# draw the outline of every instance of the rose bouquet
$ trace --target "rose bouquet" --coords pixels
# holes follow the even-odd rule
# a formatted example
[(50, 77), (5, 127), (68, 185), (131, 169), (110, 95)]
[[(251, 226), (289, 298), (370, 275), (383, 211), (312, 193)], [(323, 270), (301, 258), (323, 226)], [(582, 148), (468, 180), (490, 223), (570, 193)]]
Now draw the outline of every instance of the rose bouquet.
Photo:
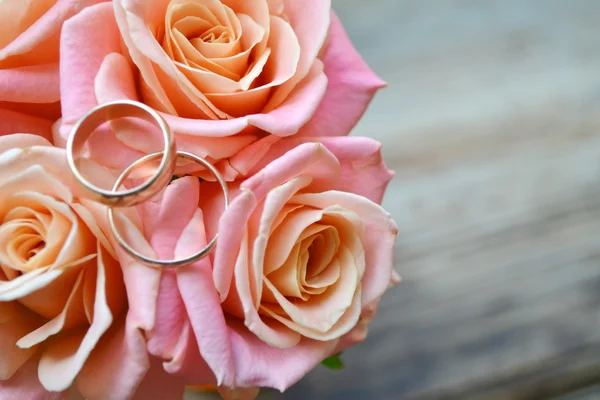
[[(372, 72), (353, 47), (327, 0), (5, 0), (0, 1), (0, 399), (176, 399), (190, 386), (212, 387), (225, 398), (255, 398), (261, 386), (285, 390), (324, 361), (364, 340), (382, 294), (400, 279), (393, 269), (393, 250), (397, 233), (396, 225), (380, 204), (392, 174), (382, 160), (378, 141), (348, 135), (383, 82)], [(175, 148), (168, 181), (145, 199), (110, 214), (111, 204), (89, 197), (69, 158), (74, 136), (98, 110), (112, 103), (149, 110)], [(92, 125), (77, 165), (93, 187), (111, 188), (114, 201), (123, 171), (154, 154), (168, 161), (169, 147), (164, 146), (159, 133), (143, 121), (106, 111), (105, 119)], [(124, 240), (139, 252), (158, 260), (190, 259), (171, 269), (145, 262), (122, 245)], [(153, 172), (139, 172), (126, 181), (127, 188), (159, 182), (148, 178)], [(205, 167), (176, 158), (186, 154), (205, 163)]]

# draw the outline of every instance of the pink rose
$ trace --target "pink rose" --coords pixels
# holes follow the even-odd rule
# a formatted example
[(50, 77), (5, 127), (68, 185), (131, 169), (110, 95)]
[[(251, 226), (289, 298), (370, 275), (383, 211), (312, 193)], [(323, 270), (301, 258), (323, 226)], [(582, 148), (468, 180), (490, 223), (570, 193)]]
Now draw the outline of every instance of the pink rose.
[[(127, 261), (121, 265), (106, 234), (106, 208), (77, 196), (77, 189), (67, 164), (64, 150), (52, 147), (46, 140), (38, 136), (16, 134), (0, 137), (0, 355), (0, 399), (64, 398), (71, 387), (89, 399), (130, 399), (136, 394), (140, 399), (148, 399), (148, 393), (157, 393), (165, 398), (183, 391), (182, 385), (173, 385), (173, 379), (162, 371), (162, 366), (147, 355), (145, 339), (139, 330), (140, 322), (135, 313), (128, 314), (128, 301), (121, 267), (127, 268)], [(90, 164), (86, 166), (86, 176), (94, 175), (96, 185), (110, 186), (114, 179), (101, 168)], [(128, 292), (135, 289), (135, 284), (129, 284)], [(125, 281), (130, 276), (126, 268)]]
[[(62, 125), (55, 135), (56, 143), (63, 143), (74, 123), (93, 106), (107, 101), (126, 98), (141, 101), (159, 110), (176, 133), (179, 148), (208, 158), (216, 164), (230, 181), (240, 174), (227, 160), (267, 133), (282, 137), (291, 135), (346, 136), (362, 115), (376, 91), (385, 84), (374, 74), (356, 52), (331, 8), (330, 0), (312, 0), (300, 3), (292, 0), (266, 0), (244, 1), (220, 0), (116, 0), (111, 4), (99, 4), (80, 13), (65, 24), (61, 42), (61, 82), (63, 118)], [(148, 131), (122, 125), (104, 133), (91, 149), (91, 156), (104, 165), (120, 169), (142, 154), (157, 150), (156, 140), (148, 139)], [(119, 158), (106, 157), (108, 146), (114, 151), (118, 148)]]
[(273, 160), (241, 185), (239, 193), (221, 219), (219, 226), (219, 240), (213, 268), (215, 283), (220, 294), (230, 327), (237, 383), (239, 387), (266, 386), (284, 390), (334, 352), (363, 339), (364, 326), (359, 325), (371, 319), (378, 300), (390, 285), (398, 279), (393, 269), (393, 250), (398, 229), (390, 216), (379, 206), (386, 186), (392, 175), (382, 162), (379, 143), (365, 138), (339, 137), (321, 139), (322, 143), (301, 143), (302, 139), (282, 140), (271, 147), (263, 160)]
[(0, 3), (0, 135), (13, 133), (26, 132), (36, 133), (47, 138), (51, 137), (50, 125), (60, 117), (59, 66), (59, 38), (62, 25), (65, 20), (87, 6), (100, 0), (5, 0)]

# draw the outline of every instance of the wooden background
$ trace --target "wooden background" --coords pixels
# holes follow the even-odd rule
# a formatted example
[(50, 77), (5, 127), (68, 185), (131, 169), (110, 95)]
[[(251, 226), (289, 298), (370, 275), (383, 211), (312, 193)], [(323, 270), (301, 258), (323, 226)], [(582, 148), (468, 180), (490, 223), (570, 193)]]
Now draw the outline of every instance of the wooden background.
[[(382, 141), (388, 166), (397, 171), (384, 203), (400, 227), (395, 265), (405, 281), (386, 295), (367, 341), (342, 355), (347, 368), (338, 373), (319, 368), (283, 395), (265, 392), (260, 398), (293, 400), (434, 399), (540, 399), (557, 396), (593, 382), (600, 376), (600, 0), (334, 0), (334, 6), (360, 53), (390, 86), (379, 94), (354, 134), (370, 136)], [(570, 397), (574, 399), (600, 399), (600, 391)]]

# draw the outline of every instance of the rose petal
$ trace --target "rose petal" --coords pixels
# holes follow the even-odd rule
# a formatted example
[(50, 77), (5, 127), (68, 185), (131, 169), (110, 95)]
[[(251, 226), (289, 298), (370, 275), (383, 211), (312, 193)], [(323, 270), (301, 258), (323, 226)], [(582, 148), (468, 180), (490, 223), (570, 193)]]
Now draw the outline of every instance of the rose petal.
[[(133, 259), (122, 250), (120, 250), (119, 255), (125, 283), (127, 290), (127, 296), (129, 304), (129, 315), (133, 324), (147, 331), (151, 331), (155, 325), (156, 319), (157, 296), (158, 296), (161, 274), (160, 270), (146, 266)], [(117, 214), (115, 219), (117, 223), (117, 227), (125, 241), (138, 251), (150, 257), (156, 257), (156, 255), (136, 225), (129, 219)]]
[(86, 332), (77, 331), (52, 341), (40, 359), (39, 374), (40, 380), (46, 389), (53, 391), (67, 390), (81, 370), (85, 362), (102, 336), (109, 328), (114, 320), (107, 302), (106, 295), (113, 289), (107, 283), (105, 268), (110, 265), (104, 260), (107, 256), (102, 248), (98, 247), (98, 268), (96, 292), (96, 299), (94, 309), (94, 320)]
[[(231, 349), (227, 337), (227, 329), (218, 294), (212, 280), (212, 273), (208, 259), (203, 259), (192, 265), (180, 268), (177, 272), (177, 280), (190, 322), (198, 342), (198, 347), (203, 358), (211, 369), (216, 377), (218, 385), (233, 386), (235, 381)], [(175, 250), (175, 257), (189, 256), (202, 248), (207, 242), (204, 229), (202, 211), (198, 209), (181, 235)]]
[[(121, 0), (115, 2), (114, 13), (122, 38), (126, 45), (133, 61), (139, 69), (142, 81), (146, 85), (143, 91), (146, 95), (145, 101), (151, 106), (161, 111), (174, 115), (178, 114), (173, 102), (186, 99), (191, 100), (201, 113), (217, 118), (218, 111), (211, 107), (203, 100), (204, 96), (192, 86), (185, 76), (178, 70), (148, 29), (144, 15), (146, 8), (153, 8), (153, 5)], [(164, 89), (165, 80), (173, 80), (169, 88), (169, 95)], [(156, 71), (153, 62), (157, 67)]]
[(268, 307), (264, 307), (264, 311), (269, 315), (276, 319), (295, 331), (299, 332), (305, 337), (322, 341), (329, 341), (337, 339), (343, 336), (355, 328), (359, 319), (361, 312), (361, 291), (360, 284), (355, 293), (350, 306), (346, 311), (327, 332), (323, 332), (307, 328), (281, 316), (274, 312)]
[(148, 332), (148, 351), (155, 356), (165, 360), (169, 360), (173, 358), (173, 354), (178, 341), (183, 334), (184, 324), (187, 319), (187, 315), (185, 311), (184, 304), (181, 298), (174, 271), (166, 271), (162, 275), (158, 294), (156, 316), (157, 322), (152, 331)]
[(254, 274), (254, 279), (257, 284), (257, 292), (260, 296), (262, 292), (262, 275), (271, 272), (274, 263), (268, 263), (265, 267), (265, 253), (273, 225), (279, 213), (287, 201), (298, 191), (309, 184), (311, 180), (309, 176), (306, 175), (293, 179), (278, 187), (269, 193), (265, 201), (257, 236), (254, 240), (253, 249), (253, 259), (252, 259)]
[(278, 326), (274, 326), (262, 320), (258, 313), (257, 308), (261, 296), (256, 291), (256, 285), (248, 271), (248, 257), (249, 249), (247, 232), (243, 238), (235, 267), (235, 292), (242, 306), (246, 327), (264, 342), (268, 343), (272, 346), (282, 348), (289, 348), (298, 344), (301, 339), (299, 334), (290, 330), (282, 329)]
[(235, 364), (237, 387), (270, 387), (283, 391), (297, 382), (322, 361), (330, 355), (338, 341), (320, 342), (304, 338), (294, 347), (282, 349), (273, 347), (262, 341), (245, 327), (240, 321), (229, 320), (230, 337)]
[(178, 376), (169, 374), (164, 371), (161, 360), (153, 357), (150, 361), (149, 369), (131, 400), (145, 400), (153, 398), (160, 399), (182, 399), (184, 394), (185, 386), (183, 378)]
[[(383, 160), (381, 153), (381, 143), (369, 138), (361, 137), (298, 137), (294, 136), (276, 141), (263, 143), (259, 142), (252, 146), (253, 150), (263, 155), (261, 159), (253, 158), (249, 155), (241, 155), (239, 161), (237, 156), (231, 161), (236, 168), (241, 164), (240, 171), (248, 175), (254, 175), (273, 160), (281, 157), (288, 152), (305, 143), (320, 143), (335, 156), (341, 166), (342, 172), (339, 178), (330, 180), (322, 187), (327, 190), (338, 190), (358, 194), (380, 204), (386, 188), (394, 173), (388, 169)], [(256, 163), (250, 169), (249, 166), (254, 162)], [(259, 150), (253, 148), (262, 146)]]
[[(43, 323), (43, 319), (16, 302), (2, 302), (0, 305), (0, 351), (2, 355), (0, 359), (0, 390), (4, 390), (3, 381), (12, 377), (36, 352), (38, 348), (22, 349), (17, 346), (18, 340), (30, 332), (34, 330)], [(17, 373), (17, 381), (19, 373)]]
[(375, 316), (380, 302), (380, 298), (363, 307), (358, 324), (354, 327), (352, 331), (341, 337), (334, 353), (336, 354), (350, 347), (362, 342), (366, 339), (368, 332), (368, 326)]
[(0, 49), (0, 68), (9, 68), (15, 65), (28, 65), (41, 64), (58, 61), (58, 56), (57, 45), (60, 31), (64, 21), (78, 11), (104, 0), (57, 0), (55, 5), (44, 14), (16, 39), (5, 47)]
[(186, 317), (181, 334), (173, 350), (170, 358), (163, 365), (164, 369), (167, 373), (180, 376), (185, 380), (186, 384), (201, 385), (207, 384), (216, 385), (216, 379), (214, 374), (200, 354), (195, 336), (188, 318)]
[(263, 110), (263, 113), (254, 115), (247, 117), (248, 123), (260, 129), (279, 136), (289, 136), (298, 132), (302, 126), (308, 122), (314, 114), (327, 89), (327, 78), (323, 71), (323, 65), (321, 61), (316, 60), (306, 77), (296, 85), (294, 89), (285, 99), (282, 103), (271, 111)]
[(27, 66), (19, 68), (0, 70), (0, 101), (5, 101), (23, 103), (53, 103), (60, 100), (59, 83), (58, 76), (59, 70), (58, 63), (31, 66)]
[[(113, 53), (120, 53), (121, 45), (119, 31), (116, 25), (113, 8), (111, 2), (105, 2), (87, 8), (65, 22), (61, 36), (61, 59), (60, 68), (61, 98), (63, 117), (60, 133), (62, 137), (67, 138), (73, 125), (87, 112), (98, 104), (96, 99), (94, 82), (106, 55)], [(76, 75), (72, 71), (77, 71)]]
[[(297, 38), (291, 26), (284, 20), (275, 16), (271, 16), (271, 33), (268, 44), (271, 53), (269, 54), (261, 76), (266, 83), (257, 88), (246, 90), (253, 78), (240, 82), (245, 87), (239, 87), (236, 93), (232, 90), (218, 88), (208, 91), (213, 93), (207, 96), (216, 106), (226, 111), (233, 116), (239, 117), (260, 112), (266, 103), (270, 88), (278, 87), (291, 79), (297, 71), (300, 54), (300, 46)], [(244, 102), (251, 102), (252, 107), (244, 106)], [(250, 72), (252, 78), (258, 74)]]
[(294, 0), (284, 0), (284, 10), (299, 41), (301, 51), (297, 69), (294, 77), (279, 87), (274, 93), (266, 107), (266, 111), (272, 110), (279, 106), (288, 96), (299, 82), (301, 82), (309, 73), (315, 62), (316, 58), (325, 42), (329, 28), (330, 20), (331, 0), (309, 0), (300, 3)]
[(37, 376), (38, 370), (38, 357), (31, 357), (9, 380), (4, 380), (0, 379), (0, 392), (5, 399), (33, 399), (56, 400), (67, 400), (72, 398), (67, 392), (55, 393), (48, 392), (41, 384)]
[(0, 109), (0, 139), (3, 135), (18, 134), (25, 132), (37, 135), (47, 140), (51, 140), (51, 131), (52, 121), (13, 111), (10, 110)]
[(85, 316), (81, 299), (83, 291), (83, 282), (84, 274), (80, 272), (73, 286), (69, 297), (61, 313), (57, 316), (39, 328), (33, 331), (26, 336), (20, 339), (17, 345), (22, 348), (31, 348), (43, 342), (52, 336), (69, 329), (85, 321)]
[(144, 337), (131, 317), (123, 317), (116, 321), (98, 343), (90, 355), (77, 378), (77, 386), (83, 397), (91, 399), (128, 399), (132, 397), (146, 374), (150, 366)]
[[(349, 251), (342, 246), (339, 253), (339, 259), (333, 261), (340, 264), (341, 268), (340, 279), (323, 294), (313, 297), (306, 301), (292, 302), (282, 295), (272, 283), (265, 277), (265, 283), (274, 295), (279, 304), (295, 324), (290, 326), (306, 328), (297, 330), (305, 336), (321, 340), (329, 340), (337, 338), (341, 335), (346, 333), (355, 325), (360, 313), (360, 299), (354, 311), (356, 315), (349, 319), (343, 326), (338, 328), (340, 332), (331, 329), (352, 306), (359, 283), (358, 272)], [(277, 319), (287, 325), (285, 318)], [(270, 309), (265, 303), (264, 308)]]
[(319, 208), (324, 208), (335, 205), (352, 210), (360, 216), (365, 223), (365, 233), (363, 241), (367, 268), (362, 279), (363, 285), (363, 306), (370, 303), (380, 297), (388, 288), (393, 267), (394, 248), (398, 229), (390, 215), (378, 205), (363, 197), (348, 193), (333, 191), (319, 194), (298, 194), (290, 201)]
[(258, 198), (263, 199), (270, 190), (294, 177), (305, 174), (312, 177), (313, 181), (311, 187), (322, 185), (336, 179), (340, 171), (340, 166), (336, 158), (323, 146), (317, 143), (301, 145), (291, 150), (283, 156), (271, 162), (263, 169), (244, 182), (241, 187), (253, 190)]
[(35, 135), (29, 134), (14, 134), (6, 136), (0, 136), (0, 153), (12, 149), (16, 147), (20, 147), (45, 146), (53, 146), (47, 139)]
[(215, 259), (213, 269), (213, 277), (215, 285), (220, 295), (221, 302), (225, 300), (229, 294), (234, 272), (236, 261), (238, 254), (230, 249), (240, 249), (244, 235), (243, 227), (257, 204), (256, 196), (250, 190), (243, 190), (230, 205), (227, 211), (223, 213), (219, 225), (219, 236), (216, 247), (215, 254)]
[(312, 119), (306, 124), (298, 134), (306, 136), (346, 136), (360, 120), (377, 91), (386, 86), (385, 82), (378, 78), (358, 53), (347, 35), (337, 15), (332, 10), (331, 15), (331, 26), (329, 36), (329, 43), (323, 60), (328, 81), (327, 91)]

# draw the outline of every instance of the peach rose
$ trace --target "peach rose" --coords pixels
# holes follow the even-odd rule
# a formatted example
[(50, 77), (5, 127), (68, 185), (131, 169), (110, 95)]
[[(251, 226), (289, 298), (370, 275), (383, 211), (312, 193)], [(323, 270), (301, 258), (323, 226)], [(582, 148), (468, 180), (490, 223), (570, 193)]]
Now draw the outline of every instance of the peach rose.
[[(106, 208), (78, 197), (75, 184), (67, 165), (64, 150), (53, 147), (40, 136), (16, 134), (0, 137), (0, 355), (0, 398), (62, 398), (71, 387), (89, 399), (130, 399), (136, 392), (141, 399), (149, 393), (182, 393), (182, 385), (171, 385), (171, 378), (147, 355), (145, 341), (139, 330), (135, 314), (128, 314), (128, 304), (123, 275), (118, 258), (106, 234)], [(108, 186), (115, 179), (103, 169), (90, 164), (86, 166), (99, 185)], [(128, 290), (135, 292), (135, 282)]]
[(60, 117), (59, 65), (59, 38), (62, 25), (65, 20), (82, 9), (101, 0), (0, 0), (0, 135), (21, 132), (30, 132), (51, 138), (51, 124)]
[[(160, 111), (177, 135), (179, 148), (208, 158), (219, 166), (228, 179), (233, 180), (240, 173), (228, 160), (252, 143), (268, 134), (284, 137), (292, 135), (329, 136), (347, 135), (360, 118), (377, 90), (385, 85), (369, 68), (356, 52), (331, 8), (330, 0), (313, 0), (301, 2), (290, 0), (115, 0), (112, 5), (99, 4), (80, 13), (65, 24), (61, 44), (61, 86), (63, 115), (62, 126), (55, 133), (56, 143), (64, 143), (71, 127), (84, 113), (99, 103), (124, 98), (141, 101)], [(104, 165), (120, 169), (142, 154), (157, 150), (156, 140), (150, 140), (146, 131), (130, 126), (103, 133), (90, 155)], [(106, 157), (108, 144), (120, 154), (120, 158)]]
[(230, 207), (222, 216), (219, 226), (219, 238), (213, 267), (215, 284), (220, 294), (230, 327), (237, 387), (266, 386), (284, 390), (334, 352), (364, 339), (365, 325), (373, 316), (378, 300), (391, 284), (399, 280), (393, 269), (393, 251), (397, 233), (397, 228), (390, 215), (379, 206), (391, 174), (381, 159), (379, 143), (366, 138), (338, 137), (320, 139), (322, 143), (311, 143), (315, 138), (281, 140), (272, 146), (255, 168), (261, 168), (242, 184)]

